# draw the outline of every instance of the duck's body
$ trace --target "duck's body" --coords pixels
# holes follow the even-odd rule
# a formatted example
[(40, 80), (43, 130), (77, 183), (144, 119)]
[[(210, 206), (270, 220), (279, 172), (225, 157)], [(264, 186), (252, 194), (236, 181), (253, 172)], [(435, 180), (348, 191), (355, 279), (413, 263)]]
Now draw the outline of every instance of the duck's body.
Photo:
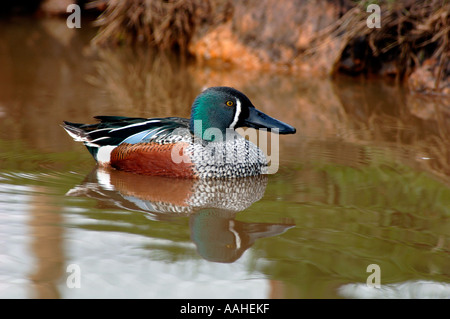
[(174, 117), (150, 119), (108, 116), (97, 116), (98, 124), (82, 124), (65, 122), (64, 129), (77, 141), (82, 141), (99, 164), (113, 167), (117, 169), (141, 174), (191, 178), (227, 178), (253, 176), (267, 173), (268, 165), (265, 155), (258, 147), (234, 131), (236, 127), (247, 126), (257, 128), (266, 128), (279, 129), (279, 133), (284, 134), (294, 133), (295, 129), (256, 110), (247, 97), (235, 89), (224, 87), (213, 87), (202, 92), (196, 99), (192, 107), (191, 119)]

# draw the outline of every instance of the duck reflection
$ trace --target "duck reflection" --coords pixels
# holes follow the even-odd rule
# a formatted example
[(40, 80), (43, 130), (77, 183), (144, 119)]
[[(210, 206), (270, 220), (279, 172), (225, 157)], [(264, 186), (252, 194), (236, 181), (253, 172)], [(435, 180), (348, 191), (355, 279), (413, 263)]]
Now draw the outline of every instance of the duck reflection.
[(245, 178), (225, 180), (203, 180), (177, 179), (155, 176), (146, 176), (98, 167), (88, 174), (83, 182), (69, 191), (66, 195), (95, 198), (102, 208), (117, 208), (143, 212), (147, 218), (154, 220), (169, 220), (175, 216), (185, 216), (189, 218), (190, 236), (202, 258), (212, 262), (230, 263), (239, 259), (245, 251), (253, 245), (257, 239), (279, 235), (295, 225), (288, 223), (251, 223), (235, 220), (237, 213), (244, 210), (263, 197), (267, 184), (267, 176), (258, 176)]

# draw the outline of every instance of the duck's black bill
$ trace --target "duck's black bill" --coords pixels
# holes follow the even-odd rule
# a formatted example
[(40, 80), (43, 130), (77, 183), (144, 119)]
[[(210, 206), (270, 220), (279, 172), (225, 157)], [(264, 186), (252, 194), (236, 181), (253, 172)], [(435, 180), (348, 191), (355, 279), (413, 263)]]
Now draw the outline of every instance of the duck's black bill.
[(273, 132), (277, 132), (280, 134), (294, 134), (296, 131), (296, 129), (290, 125), (271, 117), (264, 113), (252, 107), (253, 108), (249, 108), (249, 115), (244, 122), (244, 126), (245, 126), (257, 129), (265, 128), (273, 130), (278, 129)]

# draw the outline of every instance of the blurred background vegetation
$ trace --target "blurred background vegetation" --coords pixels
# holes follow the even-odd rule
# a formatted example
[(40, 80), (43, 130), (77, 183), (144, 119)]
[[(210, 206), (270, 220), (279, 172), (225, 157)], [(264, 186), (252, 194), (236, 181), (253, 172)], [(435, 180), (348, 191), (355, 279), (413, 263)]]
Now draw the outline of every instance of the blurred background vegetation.
[[(192, 58), (201, 63), (224, 63), (244, 69), (272, 70), (297, 74), (335, 75), (342, 73), (358, 76), (378, 76), (407, 84), (411, 91), (450, 95), (450, 61), (449, 57), (450, 5), (449, 0), (414, 0), (394, 1), (390, 0), (370, 1), (331, 0), (309, 1), (294, 0), (290, 1), (178, 0), (23, 0), (2, 4), (2, 17), (23, 14), (67, 16), (67, 5), (77, 3), (82, 9), (82, 17), (99, 28), (92, 42), (92, 46), (103, 47), (132, 46), (149, 47), (172, 52), (184, 58)], [(367, 12), (367, 6), (373, 3), (380, 5), (380, 28), (371, 28), (366, 24), (372, 12)]]

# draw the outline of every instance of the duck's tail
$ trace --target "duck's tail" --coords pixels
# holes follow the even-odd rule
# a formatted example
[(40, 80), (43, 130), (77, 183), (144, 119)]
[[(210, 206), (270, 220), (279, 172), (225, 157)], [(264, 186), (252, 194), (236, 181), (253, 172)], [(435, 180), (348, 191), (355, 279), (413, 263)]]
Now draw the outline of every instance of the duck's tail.
[(90, 140), (89, 136), (86, 131), (81, 128), (84, 124), (68, 122), (69, 121), (64, 121), (64, 123), (62, 126), (65, 130), (75, 141), (82, 142), (89, 142)]

